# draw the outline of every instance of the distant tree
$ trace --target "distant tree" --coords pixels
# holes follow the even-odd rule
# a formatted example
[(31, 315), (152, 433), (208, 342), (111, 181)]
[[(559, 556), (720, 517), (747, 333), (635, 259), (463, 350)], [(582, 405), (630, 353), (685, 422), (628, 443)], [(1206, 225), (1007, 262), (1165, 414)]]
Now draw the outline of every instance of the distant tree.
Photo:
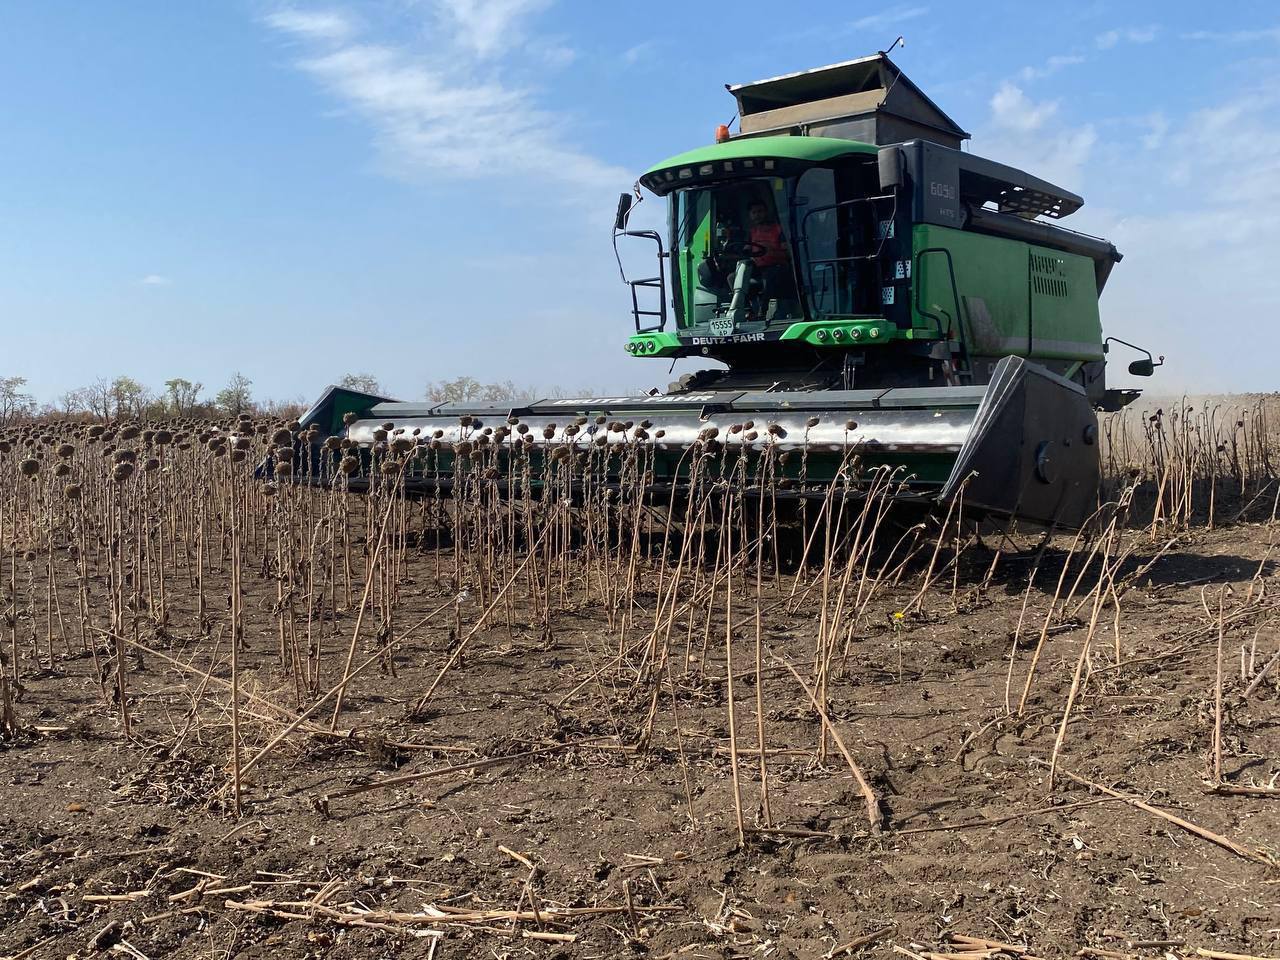
[(169, 413), (179, 417), (188, 416), (193, 413), (198, 402), (198, 396), (203, 387), (201, 383), (194, 383), (184, 378), (175, 378), (165, 381), (165, 404)]
[(235, 416), (252, 410), (252, 381), (237, 371), (229, 381), (226, 387), (217, 393), (214, 401), (216, 406), (221, 412)]
[(113, 408), (113, 382), (105, 378), (99, 378), (91, 384), (77, 391), (81, 396), (84, 407), (88, 412), (98, 419), (107, 420), (112, 416)]
[(289, 400), (268, 400), (258, 405), (260, 412), (269, 416), (284, 419), (297, 419), (306, 411), (308, 405), (306, 400), (300, 396)]
[(14, 376), (0, 377), (0, 425), (4, 425), (31, 414), (35, 408), (35, 397), (25, 391), (26, 378)]
[(111, 382), (111, 400), (113, 408), (113, 416), (117, 418), (130, 417), (143, 417), (149, 404), (153, 398), (149, 389), (131, 377), (120, 375)]
[(56, 405), (57, 411), (63, 414), (72, 415), (89, 411), (90, 407), (89, 398), (89, 388), (77, 388), (63, 393), (59, 398)]
[(535, 394), (530, 388), (519, 387), (511, 380), (483, 383), (473, 378), (464, 376), (449, 380), (435, 381), (428, 384), (425, 395), (427, 399), (437, 402), (498, 402), (510, 400), (528, 400)]
[(484, 384), (479, 399), (486, 402), (494, 402), (506, 400), (526, 399), (529, 391), (517, 387), (511, 380)]
[(374, 375), (366, 373), (349, 374), (343, 376), (337, 383), (341, 387), (370, 394), (379, 395), (383, 392), (377, 379)]
[(426, 398), (435, 402), (464, 402), (477, 399), (482, 386), (478, 381), (470, 377), (459, 377), (452, 380), (433, 381), (428, 383), (425, 393)]

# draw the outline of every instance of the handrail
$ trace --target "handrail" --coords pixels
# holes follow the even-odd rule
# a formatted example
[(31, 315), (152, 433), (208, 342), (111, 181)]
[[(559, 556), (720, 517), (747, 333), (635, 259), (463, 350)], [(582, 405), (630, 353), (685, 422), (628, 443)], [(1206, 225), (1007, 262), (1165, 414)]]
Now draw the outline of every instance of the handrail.
[[(655, 230), (620, 231), (622, 235), (653, 240), (658, 246), (658, 276), (634, 280), (628, 280), (624, 277), (631, 290), (633, 315), (637, 333), (646, 333), (664, 330), (667, 319), (667, 312), (665, 274), (665, 261), (667, 256), (661, 235)], [(638, 288), (654, 289), (658, 291), (658, 310), (641, 310), (639, 304)], [(642, 326), (641, 317), (658, 317), (658, 325)]]
[[(814, 269), (821, 266), (831, 266), (838, 263), (878, 259), (881, 255), (883, 243), (874, 252), (865, 255), (814, 259), (810, 255), (808, 229), (809, 218), (818, 213), (852, 207), (859, 204), (869, 204), (873, 205), (877, 202), (896, 199), (893, 193), (875, 196), (860, 197), (829, 204), (806, 211), (799, 224), (799, 240), (808, 274), (810, 291), (815, 287)], [(833, 277), (832, 293), (836, 295), (838, 301), (839, 293)], [(813, 308), (825, 315), (831, 312), (818, 308), (816, 301)], [(824, 287), (823, 298), (824, 303), (826, 291)]]
[(873, 203), (878, 201), (895, 199), (893, 194), (885, 194), (880, 196), (859, 197), (814, 208), (807, 211), (801, 221), (801, 236), (807, 240), (807, 220), (812, 215), (830, 210), (862, 203)]
[[(915, 281), (920, 280), (919, 262), (927, 254), (940, 253), (946, 256), (950, 282), (952, 290), (956, 322), (960, 321), (961, 308), (955, 276), (954, 266), (950, 250), (944, 247), (929, 247), (916, 252), (913, 258), (913, 277)], [(941, 317), (924, 309), (920, 302), (920, 295), (923, 284), (918, 282), (914, 282), (914, 306), (917, 312), (924, 316), (935, 320), (938, 327), (939, 339), (947, 339), (947, 330), (943, 328)]]

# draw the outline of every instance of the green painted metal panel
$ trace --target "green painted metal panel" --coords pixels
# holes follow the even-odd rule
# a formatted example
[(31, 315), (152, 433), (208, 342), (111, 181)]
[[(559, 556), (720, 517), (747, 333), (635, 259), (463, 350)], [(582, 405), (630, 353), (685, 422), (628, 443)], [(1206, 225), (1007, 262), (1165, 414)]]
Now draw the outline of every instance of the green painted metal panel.
[(325, 407), (317, 412), (315, 421), (327, 435), (341, 435), (345, 429), (344, 416), (351, 413), (361, 416), (366, 414), (375, 399), (368, 394), (335, 387)]
[(643, 334), (637, 334), (630, 337), (625, 346), (626, 351), (635, 356), (662, 357), (673, 356), (679, 352), (681, 345), (678, 334), (672, 332), (654, 332)]
[(874, 345), (888, 342), (899, 334), (893, 324), (881, 317), (848, 318), (798, 322), (788, 326), (779, 339), (784, 341), (791, 340), (801, 340), (814, 346), (846, 348), (857, 345)]
[[(405, 473), (407, 477), (455, 480), (494, 464), (517, 491), (525, 482), (536, 492), (549, 483), (553, 486), (564, 467), (554, 460), (548, 463), (542, 450), (535, 445), (526, 450), (521, 461), (516, 461), (505, 449), (497, 459), (478, 460), (459, 456), (446, 449), (419, 454), (408, 461)], [(863, 478), (869, 478), (877, 468), (886, 467), (915, 490), (940, 487), (947, 481), (955, 462), (955, 454), (880, 450), (867, 450), (858, 456)], [(804, 457), (790, 457), (785, 463), (775, 459), (772, 472), (775, 477), (788, 477), (815, 486), (834, 481), (850, 467), (846, 451), (812, 450)], [(663, 484), (688, 480), (692, 462), (687, 452), (655, 449), (647, 453), (653, 483)], [(736, 452), (704, 459), (701, 470), (705, 479), (727, 478), (740, 469)], [(617, 456), (606, 462), (594, 453), (597, 477), (601, 482), (616, 481), (620, 471)], [(378, 459), (366, 446), (355, 451), (362, 461), (361, 475), (376, 476)], [(323, 477), (335, 476), (342, 452), (321, 452)], [(746, 477), (754, 477), (761, 459), (759, 449), (747, 452)], [(513, 466), (518, 462), (528, 462), (528, 469)]]
[(921, 333), (937, 336), (941, 325), (943, 332), (963, 336), (970, 353), (995, 356), (1012, 355), (1027, 356), (1030, 342), (1027, 291), (1027, 244), (933, 225), (916, 225), (913, 230), (914, 249), (912, 327)]
[(1103, 360), (1102, 335), (1098, 307), (1096, 278), (1092, 259), (1028, 245), (1032, 341), (1032, 355), (1046, 359), (1087, 360)]
[(685, 258), (685, 267), (684, 274), (686, 289), (684, 316), (680, 318), (682, 328), (695, 326), (695, 307), (697, 303), (698, 277), (696, 264), (711, 254), (712, 248), (713, 227), (710, 203), (704, 213), (697, 221), (692, 233), (689, 244), (680, 249)]
[(1093, 360), (1102, 358), (1100, 325), (1093, 265), (1088, 258), (1043, 248), (1015, 240), (931, 225), (916, 225), (913, 230), (914, 252), (912, 326), (917, 335), (938, 336), (940, 331), (963, 336), (970, 355), (995, 356), (1012, 355), (1042, 359)]

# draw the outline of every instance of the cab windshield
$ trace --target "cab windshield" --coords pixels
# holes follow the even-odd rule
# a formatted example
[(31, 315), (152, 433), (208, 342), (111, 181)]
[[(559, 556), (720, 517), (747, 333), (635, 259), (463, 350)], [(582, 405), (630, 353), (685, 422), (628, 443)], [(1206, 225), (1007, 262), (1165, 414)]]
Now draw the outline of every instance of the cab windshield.
[(859, 158), (842, 161), (833, 167), (816, 166), (790, 177), (743, 178), (676, 190), (670, 200), (672, 264), (675, 309), (679, 328), (702, 327), (713, 337), (752, 332), (807, 319), (882, 313), (880, 270), (885, 239), (892, 236), (893, 196), (878, 196), (875, 161)]
[(774, 322), (802, 319), (804, 315), (797, 287), (790, 219), (779, 214), (789, 209), (786, 181), (780, 178), (759, 178), (678, 191), (672, 201), (672, 241), (677, 314), (680, 327), (707, 326), (713, 336), (756, 330)]

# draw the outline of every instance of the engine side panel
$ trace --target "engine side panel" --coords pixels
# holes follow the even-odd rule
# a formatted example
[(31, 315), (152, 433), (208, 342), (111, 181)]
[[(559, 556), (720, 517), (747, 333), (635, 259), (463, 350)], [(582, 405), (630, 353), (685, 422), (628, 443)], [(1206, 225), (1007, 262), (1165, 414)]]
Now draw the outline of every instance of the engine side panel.
[(1093, 264), (1088, 258), (1009, 239), (919, 223), (912, 232), (916, 267), (913, 272), (912, 323), (920, 336), (936, 335), (941, 324), (958, 333), (970, 355), (996, 357), (1011, 355), (1044, 360), (1089, 362), (1103, 359), (1102, 337)]

